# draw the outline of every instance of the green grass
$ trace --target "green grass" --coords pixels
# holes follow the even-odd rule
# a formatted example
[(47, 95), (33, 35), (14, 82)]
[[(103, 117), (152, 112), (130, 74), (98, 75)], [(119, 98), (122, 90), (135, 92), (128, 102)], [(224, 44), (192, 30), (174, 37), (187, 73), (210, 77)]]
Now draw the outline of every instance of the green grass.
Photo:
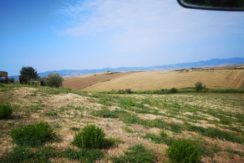
[(124, 153), (124, 155), (117, 157), (115, 157), (112, 159), (114, 163), (154, 163), (156, 160), (155, 156), (152, 151), (151, 151), (147, 149), (142, 145), (135, 145), (131, 147)]
[(148, 139), (153, 142), (157, 144), (165, 144), (170, 145), (173, 141), (173, 139), (167, 136), (167, 134), (162, 131), (161, 131), (159, 135), (151, 134), (152, 133), (148, 133), (143, 137), (147, 139)]
[(111, 111), (107, 109), (103, 109), (98, 111), (94, 111), (93, 110), (92, 115), (97, 116), (104, 118), (118, 118), (119, 117), (116, 111)]
[(50, 146), (38, 148), (34, 150), (28, 147), (18, 146), (17, 146), (9, 153), (0, 158), (0, 162), (12, 163), (21, 162), (50, 162), (50, 158), (66, 158), (70, 160), (78, 160), (84, 162), (91, 163), (101, 159), (104, 155), (102, 151), (97, 149), (88, 150), (80, 149), (82, 150), (77, 150), (69, 148), (62, 150), (58, 150)]
[(172, 143), (169, 147), (167, 152), (171, 162), (176, 163), (180, 162), (181, 163), (200, 163), (201, 159), (201, 154), (202, 156), (201, 150), (199, 146), (193, 142), (189, 140), (184, 140), (185, 139), (181, 140), (177, 140)]
[(58, 115), (58, 113), (54, 111), (49, 111), (45, 113), (46, 116), (55, 117), (59, 116)]
[(52, 147), (43, 147), (38, 149), (34, 151), (30, 148), (21, 146), (17, 146), (9, 153), (1, 158), (0, 157), (0, 162), (12, 163), (21, 162), (49, 162), (49, 158), (52, 158), (61, 156), (59, 151), (58, 151)]
[(28, 146), (38, 146), (42, 145), (47, 142), (50, 141), (54, 140), (56, 136), (53, 130), (48, 124), (44, 122), (42, 122), (38, 123), (29, 125), (21, 126), (12, 130), (11, 132), (11, 136), (13, 140), (13, 142), (17, 144), (17, 145)]
[(11, 105), (9, 104), (4, 104), (0, 103), (0, 119), (9, 119), (12, 115), (13, 109)]
[(86, 162), (91, 163), (97, 161), (95, 160), (100, 160), (103, 156), (103, 152), (100, 150), (96, 149), (84, 150), (85, 149), (76, 150), (69, 148), (67, 148), (63, 153), (64, 157), (65, 157), (71, 160), (79, 160), (83, 162)]
[(229, 141), (243, 144), (244, 143), (244, 139), (241, 137), (234, 135), (234, 133), (226, 132), (227, 131), (222, 131), (218, 129), (214, 128), (206, 128), (190, 125), (188, 123), (187, 128), (190, 132), (191, 131), (197, 132), (205, 136), (213, 138), (217, 138), (222, 140), (226, 140)]

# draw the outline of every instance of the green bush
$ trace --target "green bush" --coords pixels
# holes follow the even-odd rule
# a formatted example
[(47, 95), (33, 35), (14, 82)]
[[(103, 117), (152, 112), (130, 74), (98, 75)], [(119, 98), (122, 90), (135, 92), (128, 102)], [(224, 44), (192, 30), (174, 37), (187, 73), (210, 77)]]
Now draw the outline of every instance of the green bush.
[(52, 74), (48, 75), (48, 76), (46, 80), (46, 84), (50, 87), (57, 87), (57, 88), (61, 86), (62, 86), (63, 80), (63, 78), (58, 74)]
[(198, 92), (204, 91), (206, 88), (205, 84), (204, 86), (202, 82), (198, 82), (196, 83), (195, 84), (195, 90)]
[(155, 161), (155, 156), (152, 152), (147, 149), (142, 145), (135, 145), (131, 147), (125, 153), (125, 154), (119, 157), (117, 157), (113, 158), (113, 162), (116, 163), (154, 163)]
[(172, 88), (168, 91), (171, 93), (177, 93), (178, 91), (176, 88)]
[(94, 125), (89, 125), (82, 129), (82, 131), (77, 134), (76, 133), (75, 140), (74, 138), (73, 144), (80, 148), (92, 149), (101, 148), (105, 145), (105, 139), (104, 137), (105, 135), (103, 130), (99, 128)]
[(66, 148), (68, 149), (65, 149), (64, 154), (65, 157), (71, 160), (81, 160), (83, 162), (95, 162), (97, 160), (101, 159), (103, 157), (103, 153), (102, 151), (97, 149), (85, 150), (82, 149), (78, 151), (74, 150), (70, 148)]
[(6, 155), (1, 158), (0, 157), (0, 162), (13, 163), (21, 162), (32, 159), (34, 155), (32, 151), (31, 150), (31, 149), (25, 147), (19, 146), (16, 147), (12, 150), (14, 151), (12, 151)]
[(12, 130), (11, 135), (13, 142), (19, 145), (28, 146), (39, 146), (45, 143), (46, 142), (53, 140), (55, 137), (55, 135), (52, 128), (46, 123), (45, 122), (41, 122), (39, 123), (30, 125), (22, 126)]
[(201, 159), (201, 149), (196, 144), (191, 141), (187, 140), (176, 140), (178, 141), (174, 141), (170, 147), (168, 149), (168, 153), (169, 157), (172, 162), (177, 163), (181, 162), (182, 163), (199, 163)]
[(11, 163), (28, 162), (48, 162), (49, 158), (51, 158), (61, 156), (60, 152), (55, 149), (56, 148), (50, 147), (43, 147), (38, 149), (34, 151), (30, 148), (22, 146), (17, 146), (9, 153), (8, 153), (1, 158), (0, 161), (1, 162)]
[(7, 119), (11, 117), (12, 113), (12, 106), (8, 104), (0, 104), (0, 119)]

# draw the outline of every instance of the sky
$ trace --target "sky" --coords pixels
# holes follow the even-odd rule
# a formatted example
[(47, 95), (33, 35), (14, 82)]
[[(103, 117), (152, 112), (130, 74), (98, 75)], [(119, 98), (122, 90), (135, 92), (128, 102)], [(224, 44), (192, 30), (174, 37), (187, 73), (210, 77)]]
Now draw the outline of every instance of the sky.
[(205, 60), (216, 58), (244, 57), (244, 12), (209, 11), (205, 10), (186, 9), (180, 6), (176, 0), (68, 0), (0, 0), (0, 70), (8, 71), (10, 75), (17, 75), (22, 66), (32, 66), (39, 72), (52, 70), (75, 69), (90, 69), (110, 67), (145, 66), (151, 66)]

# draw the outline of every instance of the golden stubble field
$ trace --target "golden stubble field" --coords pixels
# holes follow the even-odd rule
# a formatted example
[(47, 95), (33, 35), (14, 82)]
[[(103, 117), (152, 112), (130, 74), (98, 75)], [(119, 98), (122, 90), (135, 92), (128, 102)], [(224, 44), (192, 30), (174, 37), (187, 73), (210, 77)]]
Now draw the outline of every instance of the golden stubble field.
[[(202, 162), (244, 162), (244, 94), (228, 94), (206, 93), (178, 94), (156, 95), (125, 95), (93, 93), (79, 93), (62, 89), (38, 88), (19, 86), (5, 86), (0, 89), (0, 103), (9, 103), (14, 106), (15, 110), (12, 118), (8, 120), (0, 120), (0, 157), (4, 157), (7, 153), (11, 152), (15, 146), (12, 142), (10, 135), (11, 130), (20, 125), (30, 124), (42, 121), (48, 122), (54, 130), (60, 141), (45, 144), (45, 146), (51, 146), (56, 149), (75, 148), (72, 144), (75, 134), (87, 124), (94, 124), (102, 128), (105, 132), (106, 136), (118, 140), (118, 144), (108, 149), (103, 149), (104, 155), (102, 159), (97, 162), (111, 162), (112, 157), (121, 155), (131, 146), (137, 144), (142, 144), (148, 149), (152, 150), (156, 157), (156, 162), (168, 162), (167, 152), (170, 142), (181, 138), (195, 140), (204, 151), (202, 158)], [(71, 160), (67, 158), (54, 157), (49, 159), (52, 162), (77, 162), (77, 160)]]
[(106, 91), (127, 89), (131, 89), (136, 91), (155, 90), (159, 90), (163, 88), (178, 88), (193, 87), (196, 82), (200, 81), (204, 83), (208, 88), (244, 88), (244, 70), (232, 70), (222, 69), (220, 70), (196, 70), (187, 72), (167, 71), (159, 71), (139, 72), (107, 74), (107, 73), (95, 75), (82, 76), (78, 77), (73, 77), (65, 78), (64, 87), (68, 88), (84, 90), (89, 91)]

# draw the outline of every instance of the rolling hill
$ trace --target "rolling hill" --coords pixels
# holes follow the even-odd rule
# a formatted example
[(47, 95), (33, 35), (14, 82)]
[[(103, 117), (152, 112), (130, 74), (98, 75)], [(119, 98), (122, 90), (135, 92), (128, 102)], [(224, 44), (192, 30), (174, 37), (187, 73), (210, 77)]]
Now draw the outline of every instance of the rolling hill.
[(146, 90), (156, 90), (164, 88), (178, 88), (193, 87), (196, 82), (201, 81), (210, 88), (244, 88), (244, 69), (226, 69), (217, 69), (213, 70), (209, 69), (184, 70), (176, 71), (151, 71), (131, 72), (117, 73), (111, 74), (105, 73), (94, 75), (89, 75), (77, 77), (73, 77), (65, 78), (64, 87), (68, 88), (84, 90), (89, 91), (106, 91), (126, 89), (130, 88), (130, 89), (139, 91)]
[(172, 70), (186, 68), (190, 68), (195, 67), (193, 68), (206, 67), (210, 67), (227, 65), (244, 64), (244, 58), (240, 58), (236, 57), (236, 58), (214, 59), (196, 62), (181, 63), (175, 64), (161, 65), (157, 66), (141, 67), (124, 67), (112, 68), (94, 69), (74, 70), (65, 70), (49, 71), (40, 73), (38, 74), (42, 77), (45, 77), (49, 75), (47, 74), (53, 73), (57, 73), (63, 76), (76, 76), (88, 74), (92, 74), (105, 72), (109, 71), (118, 72), (140, 71), (146, 71), (165, 70)]

